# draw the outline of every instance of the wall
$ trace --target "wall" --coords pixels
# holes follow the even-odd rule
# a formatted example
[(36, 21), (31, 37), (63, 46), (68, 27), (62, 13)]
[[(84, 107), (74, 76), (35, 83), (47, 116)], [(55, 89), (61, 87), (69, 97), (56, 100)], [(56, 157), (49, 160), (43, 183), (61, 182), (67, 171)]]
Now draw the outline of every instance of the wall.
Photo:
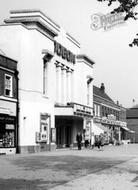
[[(20, 133), (20, 137), (19, 142), (20, 146), (34, 145), (35, 146), (37, 145), (35, 141), (35, 132), (39, 132), (40, 128), (40, 113), (47, 113), (51, 115), (51, 126), (53, 127), (55, 126), (54, 121), (54, 96), (53, 98), (54, 90), (54, 86), (53, 75), (51, 75), (50, 81), (52, 81), (52, 88), (50, 88), (48, 97), (44, 96), (42, 92), (43, 92), (43, 57), (42, 50), (47, 49), (53, 52), (53, 42), (37, 31), (35, 30), (28, 30), (20, 25), (13, 25), (9, 26), (0, 26), (0, 45), (2, 50), (10, 57), (18, 60), (19, 82), (19, 97), (20, 105), (19, 103), (20, 110), (19, 115)], [(51, 85), (51, 83), (48, 84)], [(52, 66), (51, 69), (52, 71)]]
[[(74, 84), (74, 102), (85, 105), (87, 105), (87, 80), (88, 80), (87, 76), (89, 75), (93, 76), (93, 68), (89, 66), (86, 62), (82, 61), (83, 62), (78, 62), (75, 64), (74, 81), (75, 81)], [(93, 107), (93, 98), (92, 93), (93, 95), (93, 90), (92, 85), (90, 89), (91, 93), (90, 91), (91, 100), (90, 104), (87, 106), (89, 106)]]
[(135, 142), (138, 143), (138, 118), (134, 119), (127, 119), (127, 126), (130, 130), (135, 131), (135, 133), (130, 135), (135, 137)]

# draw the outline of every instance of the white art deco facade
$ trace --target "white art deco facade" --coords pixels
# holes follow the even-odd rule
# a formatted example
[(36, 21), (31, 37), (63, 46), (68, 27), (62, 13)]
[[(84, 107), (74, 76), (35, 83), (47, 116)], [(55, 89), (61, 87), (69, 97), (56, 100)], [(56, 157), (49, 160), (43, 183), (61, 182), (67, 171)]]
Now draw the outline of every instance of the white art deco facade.
[(92, 86), (93, 80), (93, 66), (94, 62), (87, 56), (80, 53), (80, 45), (71, 35), (67, 33), (58, 25), (40, 11), (36, 10), (10, 11), (10, 18), (6, 20), (4, 24), (0, 26), (0, 48), (8, 56), (18, 61), (17, 68), (19, 72), (19, 132), (18, 136), (19, 142), (18, 141), (19, 147), (18, 148), (20, 152), (35, 152), (55, 149), (55, 148), (75, 146), (76, 136), (78, 131), (85, 132), (87, 138), (90, 140), (91, 134), (93, 111), (92, 107), (93, 103), (93, 90)]

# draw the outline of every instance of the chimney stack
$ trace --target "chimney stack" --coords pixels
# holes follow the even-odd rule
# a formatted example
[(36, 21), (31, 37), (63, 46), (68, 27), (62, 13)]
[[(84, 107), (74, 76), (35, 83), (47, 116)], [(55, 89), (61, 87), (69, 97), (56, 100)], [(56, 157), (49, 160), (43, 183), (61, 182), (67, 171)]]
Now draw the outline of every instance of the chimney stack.
[(101, 83), (101, 85), (100, 90), (104, 93), (105, 92), (105, 88), (104, 83)]

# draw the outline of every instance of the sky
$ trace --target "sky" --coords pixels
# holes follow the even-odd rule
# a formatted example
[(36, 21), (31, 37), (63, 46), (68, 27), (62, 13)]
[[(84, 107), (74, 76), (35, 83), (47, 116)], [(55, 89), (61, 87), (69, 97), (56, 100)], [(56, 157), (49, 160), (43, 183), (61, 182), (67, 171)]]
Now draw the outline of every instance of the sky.
[(105, 90), (108, 95), (116, 102), (117, 101), (125, 107), (127, 108), (133, 106), (133, 99), (135, 100), (135, 104), (138, 104), (138, 88), (137, 84), (138, 80), (138, 47), (131, 48), (128, 44), (132, 41), (138, 31), (138, 21), (130, 20), (126, 22), (123, 25), (117, 26), (105, 32), (102, 28), (96, 31), (92, 30), (90, 26), (92, 22), (91, 20), (91, 16), (96, 13), (107, 14), (114, 8), (112, 7), (108, 7), (106, 3), (101, 3), (96, 0), (22, 0), (0, 0), (1, 5), (0, 8), (0, 22), (2, 23), (4, 19), (8, 18), (10, 10), (27, 9), (39, 9), (52, 19), (69, 33), (76, 39), (80, 42), (81, 46), (81, 52), (89, 56), (95, 63), (93, 70), (94, 85), (100, 87), (101, 83), (105, 83)]

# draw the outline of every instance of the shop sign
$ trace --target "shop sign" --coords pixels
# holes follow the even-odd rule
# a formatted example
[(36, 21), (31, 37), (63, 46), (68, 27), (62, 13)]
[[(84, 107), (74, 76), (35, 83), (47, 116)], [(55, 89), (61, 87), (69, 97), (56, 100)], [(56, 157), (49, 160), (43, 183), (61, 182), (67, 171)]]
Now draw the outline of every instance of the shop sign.
[(68, 50), (59, 43), (55, 41), (54, 42), (54, 51), (56, 54), (69, 62), (73, 63), (74, 65), (75, 63), (75, 54), (72, 53), (72, 52)]
[(99, 118), (95, 117), (94, 120), (94, 122), (99, 123), (101, 123), (101, 118)]
[(9, 130), (14, 130), (15, 129), (14, 125), (10, 124), (6, 124), (6, 129)]
[(0, 115), (0, 120), (1, 122), (5, 122), (6, 124), (6, 122), (11, 123), (15, 123), (15, 118), (13, 117), (8, 116), (4, 116)]
[(5, 114), (11, 115), (10, 114), (10, 109), (6, 108), (0, 107), (0, 113)]
[(112, 114), (110, 114), (110, 116), (109, 114), (107, 118), (110, 120), (116, 121), (114, 120), (116, 120), (116, 116), (115, 116)]
[(16, 103), (15, 102), (11, 102), (2, 100), (0, 100), (0, 113), (3, 114), (7, 114), (12, 116), (16, 116)]

